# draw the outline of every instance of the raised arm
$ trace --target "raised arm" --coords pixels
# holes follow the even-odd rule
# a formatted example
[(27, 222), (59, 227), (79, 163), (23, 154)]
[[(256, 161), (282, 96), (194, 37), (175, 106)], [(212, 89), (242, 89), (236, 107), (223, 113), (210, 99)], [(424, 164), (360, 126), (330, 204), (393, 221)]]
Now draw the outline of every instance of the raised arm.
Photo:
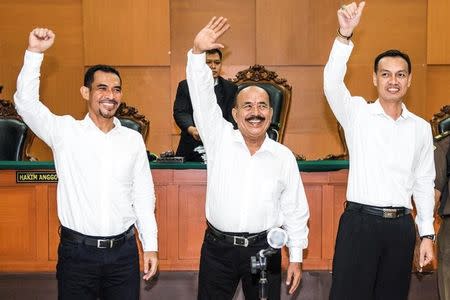
[(324, 70), (324, 91), (328, 102), (336, 117), (343, 127), (346, 128), (351, 113), (351, 95), (344, 83), (344, 79), (347, 68), (347, 62), (353, 48), (353, 43), (350, 42), (350, 38), (352, 37), (354, 28), (359, 24), (365, 4), (364, 0), (358, 5), (354, 2), (348, 5), (344, 5), (337, 11), (337, 15), (339, 26), (336, 39), (334, 43), (327, 63)]
[(194, 119), (199, 133), (209, 157), (212, 153), (207, 149), (214, 147), (215, 143), (224, 132), (224, 128), (228, 127), (232, 130), (231, 124), (224, 119), (220, 108), (218, 104), (214, 90), (214, 82), (211, 70), (207, 65), (205, 61), (205, 50), (221, 48), (225, 47), (216, 40), (223, 35), (230, 27), (226, 18), (220, 17), (219, 18), (213, 17), (210, 21), (197, 35), (194, 40), (193, 50), (188, 53), (187, 76), (186, 75), (189, 88), (189, 92), (194, 113)]
[(14, 96), (15, 105), (18, 112), (22, 117), (26, 123), (38, 137), (51, 146), (52, 142), (52, 129), (58, 128), (52, 123), (56, 120), (56, 116), (51, 113), (39, 100), (40, 69), (43, 58), (43, 53), (53, 45), (55, 38), (53, 31), (46, 28), (34, 28), (29, 35), (29, 44), (24, 59), (24, 64), (17, 80), (17, 90)]

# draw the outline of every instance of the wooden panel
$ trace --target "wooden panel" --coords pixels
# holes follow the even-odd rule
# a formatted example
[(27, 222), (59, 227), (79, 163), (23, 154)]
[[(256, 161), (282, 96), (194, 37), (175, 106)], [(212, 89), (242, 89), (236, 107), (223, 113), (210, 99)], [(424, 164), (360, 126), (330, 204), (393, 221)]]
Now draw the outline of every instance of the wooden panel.
[(157, 154), (172, 149), (172, 141), (171, 137), (172, 123), (172, 109), (170, 97), (170, 72), (169, 68), (163, 67), (120, 67), (118, 69), (122, 76), (124, 94), (123, 99), (128, 105), (135, 106), (139, 111), (139, 113), (145, 115), (150, 122), (149, 134), (146, 141), (147, 149)]
[[(291, 0), (277, 1), (264, 0), (257, 1), (256, 12), (257, 25), (256, 29), (257, 47), (257, 63), (265, 65), (322, 65), (326, 63), (328, 55), (337, 26), (336, 10), (343, 2), (339, 0), (315, 1), (311, 0)], [(394, 48), (399, 48), (408, 51), (414, 61), (425, 62), (426, 54), (426, 19), (427, 3), (422, 0), (402, 1), (378, 0), (367, 3), (363, 18), (360, 25), (356, 30), (354, 39), (356, 45), (354, 62), (365, 64), (370, 63), (376, 55), (383, 50)], [(382, 15), (383, 22), (379, 21)], [(391, 14), (386, 12), (396, 12)]]
[(167, 186), (159, 186), (155, 186), (156, 200), (157, 198), (156, 205), (156, 209), (155, 211), (158, 230), (158, 257), (163, 260), (167, 258), (167, 249), (168, 231), (167, 224), (168, 220), (167, 209)]
[(333, 253), (334, 251), (334, 246), (337, 234), (339, 222), (341, 216), (344, 211), (344, 204), (347, 198), (346, 195), (346, 185), (339, 185), (334, 187), (333, 208), (333, 222), (332, 220), (333, 228), (333, 235), (331, 239), (333, 246)]
[(29, 186), (18, 189), (13, 186), (1, 186), (0, 191), (1, 198), (0, 205), (0, 234), (2, 241), (0, 244), (0, 261), (33, 261), (38, 259), (37, 254), (38, 245), (37, 236), (37, 223), (38, 223), (36, 191), (34, 186)]
[(447, 0), (428, 0), (428, 7), (427, 12), (428, 16), (427, 21), (427, 64), (450, 64), (450, 2)]
[(261, 0), (256, 3), (256, 35), (257, 63), (265, 65), (313, 65), (324, 64), (328, 55), (330, 42), (336, 29), (336, 11), (339, 6), (340, 1), (334, 0), (324, 0), (320, 1), (308, 0), (285, 0), (279, 1)]
[(57, 191), (56, 184), (48, 185), (48, 197), (47, 195), (48, 203), (48, 227), (49, 225), (48, 234), (48, 260), (57, 262), (58, 257), (58, 247), (60, 239), (59, 232), (60, 223), (57, 212), (57, 202), (56, 195)]
[(116, 65), (125, 65), (132, 66), (143, 65), (168, 66), (170, 61), (169, 54), (170, 27), (169, 10), (169, 0), (135, 0), (126, 2), (118, 0), (99, 0), (95, 1), (83, 0), (83, 16), (85, 65), (91, 65), (101, 63)]
[(304, 259), (320, 259), (322, 255), (322, 210), (323, 212), (322, 203), (322, 185), (312, 185), (306, 184), (304, 185), (310, 212), (310, 217), (308, 221), (309, 233), (309, 237), (314, 236), (314, 239), (309, 238), (308, 247), (304, 252)]
[(353, 64), (372, 64), (375, 57), (380, 53), (389, 49), (398, 49), (407, 52), (413, 63), (417, 64), (426, 63), (426, 38), (427, 2), (423, 0), (393, 1), (388, 0), (379, 0), (375, 1), (367, 1), (363, 18), (353, 37), (355, 44), (354, 54), (351, 60)]
[[(47, 27), (54, 30), (57, 37), (54, 45), (46, 52), (41, 72), (42, 76), (40, 96), (44, 103), (56, 114), (70, 114), (77, 118), (82, 116), (85, 112), (85, 101), (81, 100), (79, 88), (82, 84), (83, 66), (81, 12), (81, 4), (79, 0), (47, 0), (43, 1), (21, 0), (1, 0), (0, 5), (0, 33), (4, 42), (0, 43), (0, 84), (6, 86), (0, 98), (11, 100), (15, 91), (17, 76), (23, 63), (23, 57), (27, 44), (29, 32), (37, 26)], [(41, 160), (52, 160), (51, 150), (43, 143), (37, 140), (31, 148), (31, 155)]]
[(429, 66), (427, 69), (427, 76), (426, 80), (427, 88), (427, 95), (426, 99), (427, 107), (426, 115), (428, 120), (436, 113), (439, 112), (442, 106), (450, 104), (450, 66)]
[(191, 259), (199, 259), (200, 255), (200, 250), (203, 239), (203, 235), (206, 227), (205, 208), (206, 186), (200, 185), (192, 185), (188, 186), (180, 186), (179, 191), (179, 249), (178, 247), (179, 255), (178, 259), (182, 260)]

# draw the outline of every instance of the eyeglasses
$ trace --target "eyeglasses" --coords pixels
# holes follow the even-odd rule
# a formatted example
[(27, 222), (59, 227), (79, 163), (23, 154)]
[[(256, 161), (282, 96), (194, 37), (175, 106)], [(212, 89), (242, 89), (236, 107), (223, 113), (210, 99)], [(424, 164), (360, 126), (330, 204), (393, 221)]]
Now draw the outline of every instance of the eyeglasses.
[(264, 103), (260, 103), (254, 104), (248, 103), (241, 106), (239, 107), (245, 111), (250, 111), (254, 109), (255, 106), (259, 111), (265, 111), (269, 109), (270, 108), (268, 104)]

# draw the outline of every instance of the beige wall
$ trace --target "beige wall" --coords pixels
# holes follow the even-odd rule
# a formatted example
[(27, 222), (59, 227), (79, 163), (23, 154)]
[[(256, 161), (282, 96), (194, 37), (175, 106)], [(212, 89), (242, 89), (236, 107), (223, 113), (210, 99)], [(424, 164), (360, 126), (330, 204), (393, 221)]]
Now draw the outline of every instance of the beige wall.
[[(284, 142), (296, 153), (303, 154), (309, 159), (316, 159), (331, 153), (341, 153), (335, 120), (324, 98), (322, 88), (322, 72), (337, 27), (336, 10), (343, 0), (216, 0), (83, 0), (1, 0), (0, 5), (0, 84), (5, 86), (1, 99), (11, 99), (15, 89), (15, 81), (21, 65), (29, 31), (36, 26), (46, 26), (55, 30), (57, 37), (55, 45), (46, 54), (42, 72), (41, 98), (56, 114), (70, 114), (79, 119), (86, 113), (85, 103), (78, 94), (85, 67), (97, 63), (107, 63), (118, 67), (124, 82), (124, 101), (138, 108), (151, 122), (147, 147), (155, 153), (177, 148), (179, 132), (172, 118), (172, 107), (178, 82), (185, 77), (186, 51), (191, 47), (194, 34), (214, 15), (223, 15), (229, 18), (232, 28), (222, 40), (226, 46), (225, 55), (224, 78), (233, 77), (236, 72), (255, 63), (262, 64), (287, 79), (293, 87), (293, 98)], [(370, 99), (377, 98), (371, 80), (373, 56), (388, 48), (398, 48), (409, 53), (413, 62), (413, 83), (405, 102), (412, 111), (428, 120), (442, 106), (450, 103), (450, 12), (448, 0), (376, 0), (367, 3), (364, 17), (354, 36), (355, 49), (349, 64), (346, 83), (354, 94)], [(51, 152), (41, 141), (35, 141), (31, 152), (41, 160), (51, 160)]]

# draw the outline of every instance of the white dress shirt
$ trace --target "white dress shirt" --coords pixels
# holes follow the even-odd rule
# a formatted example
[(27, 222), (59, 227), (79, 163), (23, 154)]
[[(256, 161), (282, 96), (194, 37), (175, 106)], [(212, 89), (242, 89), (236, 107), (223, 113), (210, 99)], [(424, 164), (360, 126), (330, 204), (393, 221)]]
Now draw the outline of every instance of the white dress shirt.
[(401, 115), (396, 121), (386, 114), (378, 100), (374, 104), (369, 104), (361, 97), (352, 97), (345, 85), (343, 80), (346, 72), (346, 64), (353, 48), (353, 43), (347, 45), (335, 40), (330, 56), (324, 71), (324, 89), (327, 100), (337, 119), (344, 129), (350, 157), (350, 163), (347, 196), (348, 201), (369, 205), (383, 207), (391, 206), (412, 208), (411, 197), (412, 195), (417, 209), (416, 221), (420, 235), (433, 234), (434, 184), (435, 172), (433, 156), (433, 142), (431, 128), (428, 122), (408, 111), (403, 103)]
[(144, 251), (157, 251), (157, 228), (154, 214), (155, 198), (153, 182), (142, 136), (137, 132), (121, 125), (119, 120), (114, 118), (114, 128), (107, 133), (102, 132), (93, 122), (88, 115), (82, 120), (76, 120), (70, 116), (58, 116), (53, 114), (39, 100), (40, 68), (43, 58), (43, 54), (26, 51), (23, 67), (17, 81), (17, 91), (14, 96), (15, 104), (18, 112), (35, 134), (52, 148), (58, 178), (57, 195), (58, 216), (62, 225), (85, 235), (98, 236), (111, 236), (125, 232), (130, 226), (136, 223)]
[(194, 118), (207, 154), (208, 174), (206, 204), (206, 218), (215, 227), (222, 231), (229, 232), (243, 232), (256, 233), (275, 227), (283, 226), (287, 231), (289, 238), (288, 244), (291, 262), (302, 262), (302, 249), (307, 248), (307, 243), (309, 210), (297, 163), (293, 154), (288, 148), (266, 137), (260, 149), (252, 156), (249, 151), (239, 130), (234, 130), (232, 124), (223, 119), (221, 110), (217, 103), (214, 91), (212, 73), (210, 69), (205, 63), (205, 54), (196, 55), (188, 52), (187, 78), (191, 99), (194, 110)]

